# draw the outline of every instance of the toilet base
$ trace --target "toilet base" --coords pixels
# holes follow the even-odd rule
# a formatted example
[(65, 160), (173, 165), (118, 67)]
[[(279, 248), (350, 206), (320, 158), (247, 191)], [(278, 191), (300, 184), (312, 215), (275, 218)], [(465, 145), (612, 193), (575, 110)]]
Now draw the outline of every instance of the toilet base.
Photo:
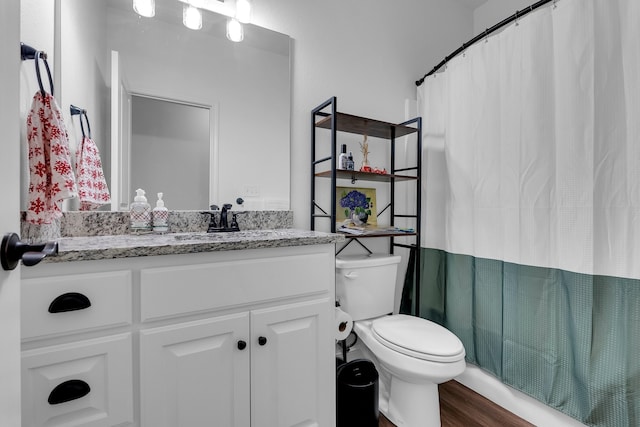
[(434, 383), (421, 383), (419, 384), (403, 381), (392, 375), (390, 388), (388, 408), (384, 415), (397, 427), (441, 427), (438, 385)]

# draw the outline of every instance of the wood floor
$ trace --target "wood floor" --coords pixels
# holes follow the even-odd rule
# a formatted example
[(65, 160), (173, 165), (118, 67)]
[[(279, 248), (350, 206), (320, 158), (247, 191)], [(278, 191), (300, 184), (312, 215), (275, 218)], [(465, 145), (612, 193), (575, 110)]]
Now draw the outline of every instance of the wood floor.
[[(439, 385), (441, 420), (442, 427), (524, 427), (533, 425), (511, 413), (470, 389), (453, 380)], [(396, 427), (381, 414), (379, 420), (379, 427)]]

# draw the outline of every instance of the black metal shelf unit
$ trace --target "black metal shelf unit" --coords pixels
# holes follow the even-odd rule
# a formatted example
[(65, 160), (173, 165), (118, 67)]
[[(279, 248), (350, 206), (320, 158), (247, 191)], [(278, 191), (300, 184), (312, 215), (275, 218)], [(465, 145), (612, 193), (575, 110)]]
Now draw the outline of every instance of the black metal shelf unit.
[[(371, 251), (358, 240), (365, 238), (389, 237), (389, 252), (394, 254), (394, 248), (401, 247), (416, 251), (419, 249), (421, 232), (421, 196), (422, 122), (420, 117), (398, 124), (337, 112), (337, 97), (332, 97), (312, 110), (311, 117), (311, 190), (310, 225), (312, 230), (316, 229), (317, 221), (323, 219), (330, 221), (329, 228), (332, 233), (336, 233), (336, 187), (339, 179), (349, 180), (353, 185), (356, 181), (385, 182), (389, 183), (389, 204), (377, 214), (379, 214), (389, 209), (390, 217), (389, 227), (359, 235), (345, 234), (347, 242), (338, 252), (355, 240), (370, 253)], [(339, 132), (349, 133), (389, 140), (390, 172), (385, 174), (337, 169), (337, 163), (339, 142), (338, 137)], [(396, 139), (414, 134), (416, 138), (415, 166), (396, 168)], [(396, 186), (411, 181), (416, 182), (415, 207), (415, 214), (401, 214), (396, 212)], [(331, 194), (329, 207), (325, 210), (318, 204), (316, 196), (316, 182), (317, 178), (330, 179)], [(407, 218), (414, 223), (413, 232), (395, 231), (392, 230), (398, 218)], [(330, 150), (325, 150), (325, 146), (319, 147), (317, 143), (317, 132), (325, 130), (330, 132)], [(420, 274), (418, 252), (416, 252), (416, 258), (414, 275), (415, 283), (419, 283)], [(415, 286), (415, 311), (419, 313), (419, 286)], [(398, 242), (394, 238), (411, 236), (414, 243), (409, 244)], [(317, 150), (329, 151), (328, 156), (318, 157)]]

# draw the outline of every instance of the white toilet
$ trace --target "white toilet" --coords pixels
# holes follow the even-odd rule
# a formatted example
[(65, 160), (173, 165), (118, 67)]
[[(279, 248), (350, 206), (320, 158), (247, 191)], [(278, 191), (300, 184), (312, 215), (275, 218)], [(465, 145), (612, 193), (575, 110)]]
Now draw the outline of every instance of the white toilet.
[(359, 347), (365, 357), (373, 361), (380, 374), (380, 388), (379, 406), (382, 413), (398, 427), (423, 427), (440, 426), (439, 398), (437, 385), (460, 375), (465, 369), (465, 352), (462, 342), (452, 333), (443, 327), (427, 320), (407, 315), (389, 315), (393, 312), (397, 268), (401, 256), (373, 254), (374, 255), (343, 256), (336, 258), (336, 297), (342, 310), (348, 313), (354, 320), (354, 331), (358, 337), (358, 342), (365, 345)]

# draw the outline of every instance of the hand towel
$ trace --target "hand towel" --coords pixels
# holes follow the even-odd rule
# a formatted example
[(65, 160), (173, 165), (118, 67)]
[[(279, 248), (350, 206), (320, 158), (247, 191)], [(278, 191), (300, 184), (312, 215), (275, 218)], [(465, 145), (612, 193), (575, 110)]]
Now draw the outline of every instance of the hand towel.
[(99, 151), (95, 143), (90, 137), (85, 135), (82, 139), (81, 145), (76, 152), (76, 167), (78, 191), (81, 211), (94, 210), (105, 204), (109, 204), (111, 200), (108, 187), (105, 179), (100, 156)]
[(30, 173), (30, 182), (28, 190), (28, 205), (25, 219), (32, 224), (50, 224), (53, 220), (62, 216), (60, 205), (63, 199), (76, 197), (77, 193), (74, 173), (71, 164), (67, 130), (60, 110), (54, 97), (50, 94), (39, 90), (34, 96), (31, 108), (27, 118), (27, 129), (28, 157)]

